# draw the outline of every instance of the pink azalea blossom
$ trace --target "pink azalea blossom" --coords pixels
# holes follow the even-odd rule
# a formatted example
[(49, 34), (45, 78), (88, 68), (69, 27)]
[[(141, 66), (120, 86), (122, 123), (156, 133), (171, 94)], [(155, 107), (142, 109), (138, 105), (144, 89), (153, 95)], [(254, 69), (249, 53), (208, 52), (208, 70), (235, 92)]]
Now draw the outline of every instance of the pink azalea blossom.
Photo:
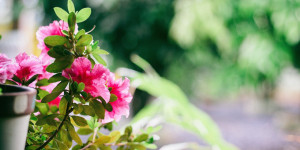
[(92, 70), (92, 66), (90, 62), (87, 58), (83, 57), (78, 57), (80, 58), (75, 59), (71, 67), (72, 68), (65, 69), (62, 74), (64, 77), (69, 78), (69, 74), (71, 76), (72, 80), (73, 80), (79, 83), (82, 82), (86, 85), (84, 91), (91, 94), (94, 98), (100, 96), (107, 102), (109, 102), (110, 96), (109, 90), (108, 89), (105, 84), (106, 82), (105, 77), (109, 74), (109, 70), (102, 65), (98, 64), (95, 65), (93, 69)]
[(18, 68), (15, 74), (21, 81), (25, 80), (26, 81), (30, 79), (32, 77), (37, 74), (42, 74), (43, 72), (43, 67), (40, 60), (35, 56), (32, 55), (30, 56), (25, 53), (20, 53), (22, 54), (17, 55), (15, 59), (18, 66)]
[(4, 54), (0, 54), (0, 83), (6, 83), (4, 82), (8, 79), (11, 79), (15, 73), (18, 68), (18, 65), (10, 59)]
[(38, 44), (38, 48), (42, 50), (42, 53), (48, 54), (47, 53), (49, 50), (49, 48), (45, 45), (44, 40), (46, 37), (54, 35), (64, 36), (64, 33), (63, 35), (62, 30), (68, 30), (68, 24), (65, 22), (61, 20), (59, 22), (55, 20), (55, 21), (52, 22), (54, 23), (50, 23), (49, 26), (41, 26), (36, 33), (36, 36), (39, 43)]
[[(89, 60), (84, 57), (82, 57), (75, 59), (70, 69), (63, 70), (63, 76), (69, 78), (69, 76), (75, 81), (79, 83), (82, 82), (86, 85), (84, 91), (91, 94), (94, 98), (95, 97), (101, 96), (106, 102), (111, 104), (113, 109), (111, 112), (105, 110), (105, 117), (101, 123), (106, 123), (110, 122), (114, 120), (119, 121), (123, 115), (127, 117), (129, 116), (129, 104), (132, 100), (132, 96), (129, 91), (129, 87), (130, 83), (129, 79), (125, 78), (124, 80), (120, 79), (115, 80), (115, 75), (112, 73), (101, 64), (96, 64), (92, 70), (91, 65)], [(110, 94), (113, 94), (117, 96), (117, 100), (113, 102), (109, 102)], [(111, 91), (107, 90), (111, 87)]]
[(122, 78), (116, 80), (115, 77), (116, 76), (112, 73), (111, 72), (107, 79), (107, 86), (112, 89), (111, 90), (110, 93), (115, 95), (117, 96), (117, 100), (113, 102), (109, 102), (112, 106), (113, 110), (111, 112), (107, 111), (105, 111), (105, 117), (103, 121), (101, 122), (106, 123), (113, 121), (114, 120), (119, 121), (121, 118), (121, 116), (125, 115), (127, 119), (128, 115), (129, 117), (129, 103), (131, 102), (132, 98), (132, 96), (130, 92), (129, 91), (130, 82), (128, 78), (125, 78), (123, 81)]

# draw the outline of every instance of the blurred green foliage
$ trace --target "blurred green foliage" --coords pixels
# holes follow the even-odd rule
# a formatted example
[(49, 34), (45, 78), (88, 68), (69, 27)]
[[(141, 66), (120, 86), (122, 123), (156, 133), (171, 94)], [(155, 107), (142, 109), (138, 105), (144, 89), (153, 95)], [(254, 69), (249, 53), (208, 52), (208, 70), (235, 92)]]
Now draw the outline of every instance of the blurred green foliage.
[(189, 101), (187, 97), (181, 89), (177, 85), (170, 81), (164, 78), (159, 76), (151, 66), (144, 60), (138, 56), (134, 55), (132, 58), (133, 62), (143, 69), (147, 74), (139, 73), (131, 70), (119, 71), (125, 74), (131, 75), (132, 86), (133, 86), (148, 93), (157, 98), (151, 103), (144, 108), (134, 117), (132, 122), (140, 124), (144, 122), (144, 126), (148, 126), (145, 124), (152, 122), (157, 122), (157, 120), (162, 120), (166, 123), (171, 123), (177, 125), (190, 132), (196, 135), (208, 144), (214, 149), (227, 150), (237, 150), (236, 147), (226, 142), (223, 138), (217, 126), (213, 120), (204, 112), (200, 110), (192, 104)]
[[(157, 70), (159, 74), (177, 83), (188, 95), (215, 97), (226, 94), (236, 93), (244, 87), (258, 89), (266, 86), (272, 89), (278, 76), (283, 68), (290, 66), (300, 67), (299, 54), (300, 24), (299, 19), (300, 15), (299, 0), (288, 1), (270, 0), (254, 0), (250, 1), (236, 0), (142, 0), (74, 0), (76, 7), (92, 7), (93, 14), (86, 24), (81, 24), (88, 29), (92, 29), (95, 24), (96, 28), (92, 33), (94, 37), (101, 40), (102, 49), (108, 50), (113, 56), (113, 61), (108, 64), (113, 70), (117, 65), (140, 70), (130, 62), (129, 56), (134, 53), (146, 59)], [(56, 18), (51, 8), (61, 5), (65, 2), (58, 0), (43, 0), (45, 10), (45, 24), (49, 23)], [(139, 99), (139, 94), (145, 94), (138, 91), (135, 99)]]
[[(300, 34), (299, 9), (300, 1), (286, 1), (266, 0), (262, 1), (258, 0), (249, 1), (237, 0), (214, 0), (216, 1), (204, 0), (200, 1), (194, 0), (189, 1), (179, 0), (176, 4), (176, 14), (173, 21), (170, 34), (178, 43), (183, 48), (187, 50), (182, 57), (184, 66), (195, 66), (196, 74), (200, 80), (195, 87), (203, 92), (209, 95), (230, 93), (239, 91), (243, 87), (261, 89), (264, 85), (272, 89), (278, 76), (283, 68), (293, 65), (299, 68), (299, 42)], [(168, 73), (171, 74), (177, 70), (176, 67)]]

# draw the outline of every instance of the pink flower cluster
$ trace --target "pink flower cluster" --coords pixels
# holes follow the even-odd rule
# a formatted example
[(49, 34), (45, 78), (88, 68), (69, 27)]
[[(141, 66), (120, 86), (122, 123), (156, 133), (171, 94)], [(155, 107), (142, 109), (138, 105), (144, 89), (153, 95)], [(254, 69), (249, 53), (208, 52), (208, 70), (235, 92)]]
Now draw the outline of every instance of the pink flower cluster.
[[(104, 120), (101, 122), (106, 123), (110, 122), (114, 120), (119, 121), (124, 114), (127, 118), (129, 115), (129, 104), (131, 101), (132, 97), (129, 91), (129, 81), (126, 77), (125, 80), (120, 79), (116, 80), (113, 73), (112, 73), (106, 68), (100, 64), (96, 64), (93, 69), (89, 60), (84, 57), (76, 58), (70, 69), (65, 69), (62, 74), (67, 78), (71, 77), (75, 81), (79, 83), (82, 82), (86, 85), (84, 91), (91, 94), (94, 98), (95, 97), (101, 96), (106, 102), (111, 104), (113, 108), (113, 112), (106, 111)], [(117, 96), (117, 100), (113, 102), (109, 102), (110, 96), (111, 94), (115, 94)], [(109, 92), (109, 87), (111, 89)]]
[[(106, 123), (110, 122), (114, 120), (119, 121), (124, 114), (127, 118), (129, 115), (129, 104), (133, 98), (129, 92), (129, 81), (126, 77), (124, 80), (120, 79), (115, 79), (115, 75), (102, 65), (100, 64), (96, 64), (93, 69), (91, 63), (86, 57), (80, 57), (75, 59), (71, 67), (63, 71), (62, 75), (68, 78), (72, 77), (72, 80), (78, 82), (78, 83), (83, 82), (85, 85), (84, 91), (90, 94), (94, 97), (98, 97), (101, 96), (106, 102), (111, 104), (113, 109), (111, 112), (107, 111), (105, 113), (105, 117), (102, 122)], [(47, 66), (51, 64), (54, 59), (50, 57), (47, 53), (50, 49), (45, 45), (44, 40), (47, 36), (55, 35), (64, 36), (61, 30), (68, 30), (68, 24), (62, 21), (55, 21), (48, 26), (40, 27), (36, 34), (38, 42), (38, 46), (42, 51), (40, 57), (32, 56), (27, 55), (26, 53), (22, 53), (15, 57), (15, 61), (8, 58), (5, 54), (0, 54), (0, 83), (5, 83), (6, 80), (12, 80), (14, 75), (19, 78), (22, 82), (26, 82), (35, 75), (38, 74), (38, 80), (45, 79), (49, 79), (53, 74), (46, 71)], [(57, 83), (52, 83), (51, 85), (39, 87), (42, 89), (51, 92), (56, 87)], [(59, 97), (49, 103), (51, 105), (59, 105), (60, 99)], [(110, 103), (110, 98), (111, 94), (117, 95), (117, 100)], [(36, 80), (28, 86), (32, 86), (30, 87), (35, 87)], [(75, 30), (77, 31), (77, 25)], [(17, 83), (20, 85), (23, 83)]]
[(5, 83), (6, 80), (9, 79), (13, 78), (14, 73), (15, 73), (18, 68), (17, 64), (15, 63), (5, 55), (4, 54), (0, 54), (0, 83)]
[[(25, 53), (20, 53), (22, 54), (17, 55), (14, 61), (8, 58), (7, 57), (6, 55), (2, 54), (0, 54), (0, 62), (1, 70), (3, 70), (0, 76), (1, 80), (1, 83), (5, 83), (6, 80), (9, 79), (13, 78), (14, 75), (19, 78), (21, 82), (24, 82), (28, 80), (32, 77), (37, 74), (42, 74), (42, 66), (39, 59), (38, 58), (34, 56), (30, 56)], [(20, 84), (21, 86), (21, 83), (17, 83)]]

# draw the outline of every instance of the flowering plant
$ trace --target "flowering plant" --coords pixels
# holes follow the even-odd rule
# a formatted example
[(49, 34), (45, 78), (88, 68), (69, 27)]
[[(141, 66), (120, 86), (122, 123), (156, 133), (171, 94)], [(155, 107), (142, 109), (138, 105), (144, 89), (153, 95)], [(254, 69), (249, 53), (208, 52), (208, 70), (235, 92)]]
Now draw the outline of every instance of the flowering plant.
[[(61, 20), (55, 21), (48, 26), (40, 27), (36, 34), (38, 42), (38, 46), (41, 50), (40, 56), (38, 57), (22, 53), (16, 56), (15, 61), (10, 59), (3, 54), (0, 54), (0, 83), (28, 86), (37, 89), (37, 98), (35, 111), (31, 116), (26, 144), (26, 149), (68, 149), (72, 147), (73, 139), (77, 144), (71, 149), (98, 149), (109, 150), (114, 145), (118, 150), (129, 149), (137, 149), (156, 148), (153, 144), (153, 138), (145, 131), (135, 135), (132, 134), (132, 126), (127, 126), (123, 134), (118, 131), (112, 131), (114, 121), (118, 121), (124, 116), (129, 117), (129, 104), (132, 100), (132, 96), (129, 91), (129, 79), (116, 78), (114, 73), (110, 72), (100, 54), (107, 55), (107, 51), (100, 49), (98, 41), (93, 41), (93, 36), (83, 29), (79, 30), (77, 24), (82, 22), (88, 19), (91, 13), (91, 8), (84, 8), (77, 12), (72, 1), (68, 0), (68, 12), (55, 6), (54, 10), (56, 14)], [(78, 134), (90, 136), (86, 142), (82, 141)], [(102, 127), (110, 131), (108, 135), (98, 132)], [(79, 128), (76, 133), (75, 127)]]

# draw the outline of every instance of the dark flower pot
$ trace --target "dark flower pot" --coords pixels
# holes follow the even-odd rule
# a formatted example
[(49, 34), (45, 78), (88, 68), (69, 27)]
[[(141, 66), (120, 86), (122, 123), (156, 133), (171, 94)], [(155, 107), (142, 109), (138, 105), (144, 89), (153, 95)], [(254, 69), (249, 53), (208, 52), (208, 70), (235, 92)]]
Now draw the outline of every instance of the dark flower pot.
[(20, 86), (6, 85), (0, 84), (0, 88), (2, 88), (2, 95), (0, 95), (0, 150), (24, 150), (30, 117), (30, 115), (34, 110), (35, 102), (36, 90), (32, 88)]

